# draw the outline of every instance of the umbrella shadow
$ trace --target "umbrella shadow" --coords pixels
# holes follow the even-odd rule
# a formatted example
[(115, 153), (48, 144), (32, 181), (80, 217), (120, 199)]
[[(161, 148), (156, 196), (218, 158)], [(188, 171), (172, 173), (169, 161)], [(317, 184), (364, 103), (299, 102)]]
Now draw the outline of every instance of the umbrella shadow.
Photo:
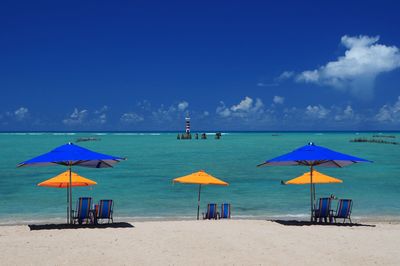
[(46, 224), (36, 225), (34, 224), (28, 225), (31, 231), (40, 230), (53, 230), (74, 229), (80, 229), (85, 228), (92, 229), (96, 229), (117, 228), (133, 228), (135, 227), (131, 224), (126, 222), (116, 222), (118, 223), (102, 224), (81, 224), (83, 225), (76, 224)]
[(376, 227), (376, 225), (367, 224), (355, 223), (323, 223), (306, 221), (292, 220), (268, 220), (282, 225), (289, 226), (311, 226), (315, 225), (330, 226), (351, 227)]

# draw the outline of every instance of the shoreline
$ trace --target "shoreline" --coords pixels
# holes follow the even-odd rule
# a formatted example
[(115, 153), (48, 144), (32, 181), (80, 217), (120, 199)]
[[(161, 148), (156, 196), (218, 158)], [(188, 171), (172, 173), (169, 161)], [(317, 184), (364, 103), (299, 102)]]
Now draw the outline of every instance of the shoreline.
[[(163, 222), (186, 221), (197, 221), (194, 217), (190, 216), (175, 216), (171, 217), (155, 216), (149, 216), (143, 217), (137, 216), (139, 217), (115, 217), (114, 222), (134, 223), (139, 222)], [(275, 216), (234, 216), (229, 220), (242, 221), (288, 221), (305, 222), (309, 222), (309, 218), (301, 216), (301, 217), (294, 215), (277, 215)], [(7, 226), (21, 226), (33, 224), (41, 225), (48, 224), (66, 224), (65, 217), (55, 218), (31, 220), (12, 220), (0, 219), (0, 227)], [(354, 224), (359, 223), (366, 223), (389, 224), (400, 224), (400, 216), (375, 216), (361, 217), (353, 216), (352, 220)], [(198, 220), (203, 222), (203, 219)], [(338, 221), (339, 224), (342, 221)]]

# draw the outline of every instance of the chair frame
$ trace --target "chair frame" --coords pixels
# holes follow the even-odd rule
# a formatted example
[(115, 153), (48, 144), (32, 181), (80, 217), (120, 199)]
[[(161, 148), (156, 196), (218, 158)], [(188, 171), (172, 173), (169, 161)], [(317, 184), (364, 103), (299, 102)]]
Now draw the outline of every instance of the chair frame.
[[(219, 219), (220, 215), (218, 211), (218, 207), (216, 203), (211, 203), (207, 204), (207, 209), (206, 213), (202, 212), (203, 219), (207, 219), (209, 220), (214, 219), (216, 219), (214, 220)], [(210, 217), (210, 206), (213, 205), (215, 206), (214, 211), (215, 212), (213, 217)]]
[[(107, 219), (107, 223), (113, 223), (113, 211), (114, 201), (110, 199), (106, 199), (108, 200), (100, 200), (98, 204), (98, 209), (96, 213), (96, 222), (98, 223), (100, 219), (101, 220)], [(108, 217), (100, 217), (101, 205), (102, 202), (106, 202), (107, 201), (111, 201), (111, 204), (109, 213)]]
[[(337, 206), (336, 212), (334, 216), (333, 217), (336, 224), (336, 219), (343, 219), (343, 222), (344, 224), (347, 218), (352, 224), (351, 218), (351, 214), (352, 210), (353, 200), (351, 199), (339, 199)], [(347, 201), (351, 202), (349, 204), (347, 215), (346, 217), (340, 217), (338, 216), (340, 209), (341, 205), (342, 207), (343, 201)]]
[[(332, 214), (331, 205), (332, 199), (328, 197), (326, 198), (320, 198), (318, 202), (319, 202), (318, 207), (319, 207), (318, 209), (314, 209), (313, 214), (313, 218), (316, 223), (318, 218), (320, 223), (321, 223), (323, 218), (325, 223), (329, 222), (327, 221), (331, 222)], [(326, 211), (325, 215), (321, 216), (320, 210), (321, 208), (321, 203), (323, 200), (327, 200), (328, 202), (327, 210)]]
[[(231, 204), (229, 203), (222, 203), (221, 206), (221, 211), (219, 219), (230, 219), (231, 217)], [(224, 217), (224, 205), (227, 205), (229, 209), (228, 212), (228, 216), (226, 217)]]
[[(85, 219), (87, 224), (91, 218), (91, 212), (92, 198), (90, 197), (80, 197), (77, 202), (76, 209), (77, 210), (71, 210), (72, 214), (73, 223), (76, 224), (76, 221), (78, 224), (82, 224)], [(86, 214), (83, 218), (82, 215), (82, 211), (80, 205), (81, 200), (84, 200), (82, 199), (87, 199), (89, 200), (88, 204), (87, 215)]]

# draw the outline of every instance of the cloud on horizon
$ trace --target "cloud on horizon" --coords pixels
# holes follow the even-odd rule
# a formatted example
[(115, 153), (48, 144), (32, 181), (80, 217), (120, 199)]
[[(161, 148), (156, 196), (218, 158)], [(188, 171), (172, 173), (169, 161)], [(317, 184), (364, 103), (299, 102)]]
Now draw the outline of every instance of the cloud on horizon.
[[(190, 113), (193, 123), (198, 129), (245, 130), (316, 130), (355, 129), (359, 130), (366, 129), (397, 129), (400, 124), (400, 95), (392, 101), (377, 108), (369, 108), (360, 110), (349, 104), (328, 106), (321, 104), (309, 104), (294, 106), (283, 105), (286, 98), (276, 95), (271, 100), (270, 104), (264, 104), (260, 98), (244, 97), (235, 104), (227, 105), (221, 101), (213, 113), (206, 111), (194, 111)], [(176, 130), (184, 127), (184, 120), (185, 114), (179, 106), (179, 102), (169, 105), (152, 106), (148, 101), (143, 109), (139, 105), (132, 111), (121, 113), (108, 113), (111, 108), (103, 107), (94, 111), (76, 108), (65, 118), (56, 123), (52, 123), (51, 117), (43, 120), (41, 116), (33, 116), (27, 107), (20, 107), (12, 111), (0, 113), (0, 126), (5, 130), (21, 129), (29, 125), (33, 128), (42, 128), (51, 125), (53, 129), (69, 130), (74, 129), (97, 130), (101, 129), (112, 130)]]
[(219, 105), (216, 109), (216, 114), (224, 118), (232, 117), (245, 118), (254, 117), (255, 115), (259, 115), (263, 113), (263, 109), (264, 105), (262, 101), (258, 98), (255, 100), (247, 96), (236, 105), (232, 105), (231, 107), (226, 107), (224, 102), (222, 100), (220, 103), (220, 107)]
[(350, 36), (344, 35), (341, 39), (341, 43), (346, 49), (344, 56), (339, 56), (336, 61), (331, 61), (316, 69), (303, 71), (303, 72), (296, 74), (290, 71), (285, 71), (277, 78), (278, 80), (293, 79), (297, 82), (302, 83), (310, 83), (323, 86), (328, 86), (342, 91), (349, 92), (355, 96), (362, 99), (371, 99), (374, 91), (374, 84), (377, 76), (383, 73), (388, 72), (400, 67), (400, 55), (399, 48), (395, 46), (390, 46), (378, 43), (380, 36), (373, 37), (364, 35), (354, 36)]

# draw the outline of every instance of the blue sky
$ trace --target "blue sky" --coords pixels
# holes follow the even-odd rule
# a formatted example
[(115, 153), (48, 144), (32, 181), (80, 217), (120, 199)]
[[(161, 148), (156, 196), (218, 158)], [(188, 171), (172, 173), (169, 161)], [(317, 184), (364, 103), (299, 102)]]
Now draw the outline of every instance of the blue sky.
[(337, 1), (328, 3), (300, 1), (280, 1), (274, 4), (266, 1), (8, 1), (3, 1), (0, 10), (0, 87), (0, 130), (183, 130), (185, 112), (191, 113), (193, 130), (398, 130), (400, 123), (400, 41), (398, 12), (400, 5), (397, 1)]

